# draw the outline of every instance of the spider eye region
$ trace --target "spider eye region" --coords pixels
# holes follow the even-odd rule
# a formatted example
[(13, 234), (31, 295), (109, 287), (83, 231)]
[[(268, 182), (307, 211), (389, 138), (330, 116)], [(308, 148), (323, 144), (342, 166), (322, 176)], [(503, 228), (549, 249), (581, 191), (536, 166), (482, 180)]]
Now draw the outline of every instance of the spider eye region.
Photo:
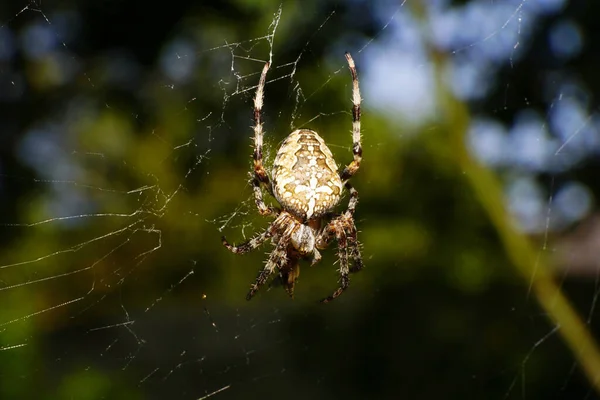
[(318, 217), (328, 212), (339, 203), (343, 185), (339, 175), (337, 165), (330, 150), (323, 139), (314, 131), (303, 129), (293, 132), (285, 139), (277, 153), (272, 169), (273, 185), (273, 191), (276, 198), (285, 210), (304, 220)]

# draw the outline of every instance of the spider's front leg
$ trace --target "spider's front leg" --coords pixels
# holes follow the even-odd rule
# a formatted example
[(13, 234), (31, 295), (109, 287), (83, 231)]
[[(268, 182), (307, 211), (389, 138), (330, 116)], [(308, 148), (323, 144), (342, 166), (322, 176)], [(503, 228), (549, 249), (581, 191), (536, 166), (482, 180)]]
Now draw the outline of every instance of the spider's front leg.
[[(347, 248), (352, 259), (352, 265), (350, 268), (350, 272), (359, 272), (363, 267), (363, 263), (360, 251), (360, 244), (357, 239), (357, 232), (353, 218), (344, 218), (344, 215), (336, 218), (336, 223), (345, 227), (345, 231), (347, 244)], [(317, 237), (316, 247), (320, 249), (324, 249), (328, 247), (330, 243), (336, 235), (336, 229), (344, 229), (344, 228), (337, 228), (330, 223), (318, 238)], [(321, 260), (320, 253), (319, 258), (313, 261), (312, 265)]]
[(260, 272), (256, 279), (255, 283), (251, 285), (251, 288), (246, 297), (247, 301), (251, 299), (259, 289), (267, 280), (270, 275), (274, 272), (275, 268), (282, 269), (287, 265), (287, 253), (288, 241), (281, 239), (271, 254), (264, 268)]
[(268, 239), (274, 237), (281, 226), (283, 222), (286, 218), (286, 216), (282, 214), (278, 214), (277, 218), (272, 222), (266, 230), (259, 235), (243, 243), (236, 246), (229, 243), (223, 235), (221, 238), (222, 242), (225, 247), (233, 253), (238, 254), (244, 254), (249, 252), (260, 246), (262, 244)]
[(249, 252), (257, 248), (269, 238), (273, 236), (273, 231), (271, 227), (270, 227), (259, 235), (243, 243), (236, 246), (229, 243), (225, 237), (226, 236), (221, 236), (222, 243), (228, 250), (235, 254), (244, 254)]
[(350, 272), (356, 272), (360, 271), (363, 267), (363, 263), (362, 258), (360, 251), (360, 245), (357, 239), (357, 231), (355, 226), (354, 221), (348, 229), (347, 236), (348, 247), (350, 254), (351, 259), (352, 257), (353, 262)]
[(353, 264), (349, 271), (354, 272), (359, 271), (363, 266), (362, 258), (360, 253), (359, 244), (357, 238), (357, 232), (353, 215), (358, 202), (358, 192), (349, 182), (345, 182), (345, 188), (350, 192), (350, 198), (347, 209), (343, 214), (333, 218), (329, 224), (324, 228), (316, 239), (315, 254), (312, 265), (316, 264), (322, 258), (316, 249), (324, 249), (328, 247), (330, 243), (336, 235), (336, 227), (339, 226), (345, 227), (347, 239), (347, 246), (350, 252), (350, 256), (353, 260)]
[[(343, 293), (349, 286), (349, 271), (347, 248), (347, 242), (345, 229), (340, 219), (336, 218), (329, 223), (325, 231), (333, 232), (338, 243), (338, 254), (340, 266), (339, 270), (340, 274), (340, 287), (331, 295), (320, 301), (323, 303), (327, 303), (333, 300)], [(324, 232), (326, 234), (331, 235), (331, 233)]]
[(353, 264), (351, 268), (351, 272), (356, 272), (362, 269), (363, 263), (357, 238), (357, 229), (353, 217), (355, 209), (358, 203), (358, 192), (348, 181), (344, 184), (350, 194), (350, 198), (347, 209), (343, 216), (344, 217), (347, 234), (348, 247), (350, 252), (350, 256), (353, 260)]

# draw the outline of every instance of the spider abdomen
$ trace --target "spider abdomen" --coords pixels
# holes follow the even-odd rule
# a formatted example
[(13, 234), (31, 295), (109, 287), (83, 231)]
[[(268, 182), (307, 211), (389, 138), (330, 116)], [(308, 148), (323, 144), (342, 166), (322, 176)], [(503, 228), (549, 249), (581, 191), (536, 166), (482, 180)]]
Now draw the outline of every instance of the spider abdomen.
[(330, 150), (323, 139), (315, 132), (311, 130), (301, 129), (293, 132), (285, 139), (277, 153), (272, 169), (273, 187), (274, 195), (283, 208), (298, 217), (307, 220), (321, 215), (331, 210), (339, 202), (343, 186), (338, 171), (337, 165)]

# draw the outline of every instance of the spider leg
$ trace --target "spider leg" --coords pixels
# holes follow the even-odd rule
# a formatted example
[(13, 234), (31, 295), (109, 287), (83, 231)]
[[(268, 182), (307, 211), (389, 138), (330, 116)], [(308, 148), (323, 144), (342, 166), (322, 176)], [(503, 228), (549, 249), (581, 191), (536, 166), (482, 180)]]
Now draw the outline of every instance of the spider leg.
[(263, 68), (255, 96), (254, 101), (254, 150), (253, 154), (254, 168), (253, 178), (251, 179), (254, 192), (255, 202), (260, 214), (264, 216), (274, 215), (278, 213), (278, 210), (265, 204), (261, 188), (261, 184), (265, 185), (271, 195), (273, 195), (271, 182), (263, 164), (263, 137), (264, 135), (261, 116), (264, 96), (264, 88), (266, 81), (266, 77), (270, 64), (267, 62)]
[(357, 232), (353, 216), (356, 207), (358, 203), (358, 192), (348, 181), (344, 184), (350, 194), (350, 198), (347, 209), (343, 216), (346, 218), (346, 227), (348, 246), (350, 252), (350, 256), (353, 261), (353, 265), (350, 271), (355, 272), (359, 271), (363, 266), (362, 258), (360, 252), (359, 244), (357, 238)]
[(351, 182), (346, 182), (345, 185), (346, 189), (349, 191), (350, 195), (350, 199), (349, 201), (347, 210), (345, 214), (349, 217), (352, 217), (355, 211), (356, 207), (358, 203), (358, 191), (349, 183)]
[(334, 225), (335, 233), (338, 244), (338, 254), (340, 265), (340, 287), (331, 295), (320, 301), (323, 303), (327, 303), (333, 300), (343, 293), (349, 286), (349, 272), (347, 248), (346, 232), (337, 219), (329, 223)]
[[(336, 217), (327, 224), (316, 238), (315, 243), (315, 248), (323, 250), (327, 248), (331, 242), (335, 235), (334, 221), (340, 218)], [(317, 261), (320, 260), (320, 253), (319, 258)], [(317, 262), (313, 262), (314, 265)]]
[(252, 180), (255, 202), (255, 203), (261, 216), (271, 216), (278, 215), (280, 211), (279, 209), (266, 205), (263, 199), (263, 195), (259, 179), (255, 177)]
[(350, 272), (356, 272), (360, 271), (363, 267), (363, 263), (359, 245), (357, 238), (357, 232), (356, 228), (353, 223), (350, 228), (347, 229), (347, 233), (348, 237), (347, 238), (350, 255), (353, 261), (353, 265), (350, 269)]
[(275, 268), (283, 269), (287, 263), (287, 255), (286, 250), (289, 243), (285, 240), (280, 240), (276, 247), (271, 254), (264, 268), (260, 272), (257, 277), (255, 283), (251, 285), (251, 288), (246, 297), (246, 300), (250, 300), (264, 283), (265, 283), (270, 275), (274, 272)]
[(254, 165), (254, 171), (255, 179), (269, 187), (271, 186), (268, 175), (263, 165), (263, 155), (262, 151), (263, 143), (263, 133), (261, 116), (264, 94), (264, 88), (266, 80), (266, 76), (270, 66), (268, 61), (264, 66), (261, 74), (254, 100), (254, 151), (253, 155)]
[[(335, 219), (335, 221), (346, 226), (345, 230), (348, 249), (350, 258), (352, 259), (352, 267), (350, 268), (350, 272), (358, 272), (364, 267), (360, 250), (360, 244), (357, 239), (357, 231), (353, 220), (345, 219), (343, 215)], [(336, 228), (330, 223), (317, 239), (317, 244), (318, 248), (323, 249), (327, 247), (336, 234)], [(312, 265), (316, 264), (316, 262), (320, 261), (320, 256), (317, 260), (313, 260)]]
[(320, 253), (316, 247), (315, 248), (313, 251), (313, 257), (311, 261), (311, 266), (313, 266), (319, 262), (321, 261), (322, 257)]
[(281, 280), (289, 296), (292, 298), (294, 297), (294, 289), (295, 285), (300, 273), (299, 257), (291, 255), (284, 268), (280, 269), (280, 274)]
[[(350, 226), (354, 227), (354, 223), (353, 216), (356, 207), (358, 203), (358, 192), (348, 181), (344, 184), (350, 194), (350, 198), (347, 210), (341, 215), (339, 215), (330, 221), (316, 238), (316, 249), (326, 249), (329, 245), (331, 241), (335, 236), (336, 233), (334, 221), (342, 222)], [(320, 255), (315, 255), (316, 261), (313, 261), (313, 265), (321, 259)], [(354, 239), (356, 242), (356, 229), (354, 228)]]
[(230, 251), (235, 254), (244, 254), (249, 252), (257, 248), (269, 238), (273, 235), (273, 231), (270, 226), (269, 228), (259, 235), (243, 243), (236, 246), (229, 243), (224, 235), (221, 238), (223, 245)]
[(353, 86), (352, 97), (353, 106), (352, 108), (353, 126), (352, 130), (353, 148), (353, 160), (349, 165), (345, 167), (343, 171), (340, 175), (342, 181), (346, 181), (356, 173), (359, 169), (362, 157), (361, 136), (360, 109), (361, 103), (361, 99), (358, 79), (355, 64), (350, 54), (346, 53), (345, 55), (348, 63), (349, 69), (351, 73)]
[(350, 198), (347, 210), (341, 215), (333, 219), (325, 228), (317, 238), (316, 246), (321, 249), (327, 247), (335, 235), (338, 243), (338, 255), (340, 263), (340, 287), (330, 296), (322, 300), (323, 303), (330, 302), (346, 290), (349, 284), (349, 275), (350, 269), (348, 263), (348, 250), (353, 261), (352, 272), (360, 270), (363, 266), (362, 259), (357, 238), (357, 233), (353, 218), (354, 211), (358, 203), (358, 193), (348, 181), (359, 169), (362, 157), (360, 111), (361, 100), (358, 77), (355, 64), (350, 54), (345, 53), (352, 79), (353, 88), (352, 93), (352, 112), (353, 122), (352, 129), (353, 151), (353, 161), (345, 167), (340, 176), (350, 194)]
[(222, 236), (221, 239), (224, 246), (233, 253), (238, 254), (244, 254), (249, 252), (253, 250), (258, 247), (268, 239), (274, 236), (280, 227), (282, 223), (282, 219), (285, 219), (286, 216), (282, 214), (277, 210), (273, 210), (278, 214), (278, 218), (271, 223), (268, 228), (259, 235), (243, 243), (236, 246), (229, 243), (225, 237), (226, 236)]

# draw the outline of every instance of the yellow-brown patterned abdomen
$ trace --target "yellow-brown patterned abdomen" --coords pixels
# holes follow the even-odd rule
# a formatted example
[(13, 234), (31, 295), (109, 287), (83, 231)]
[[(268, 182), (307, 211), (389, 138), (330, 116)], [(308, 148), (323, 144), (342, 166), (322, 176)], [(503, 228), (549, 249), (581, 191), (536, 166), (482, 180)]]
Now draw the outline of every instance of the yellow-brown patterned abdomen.
[(323, 139), (314, 131), (302, 129), (293, 132), (285, 139), (276, 156), (272, 169), (273, 187), (274, 195), (284, 209), (300, 218), (307, 220), (313, 218), (318, 217), (334, 208), (340, 200), (343, 185), (338, 173), (337, 165), (330, 150)]

